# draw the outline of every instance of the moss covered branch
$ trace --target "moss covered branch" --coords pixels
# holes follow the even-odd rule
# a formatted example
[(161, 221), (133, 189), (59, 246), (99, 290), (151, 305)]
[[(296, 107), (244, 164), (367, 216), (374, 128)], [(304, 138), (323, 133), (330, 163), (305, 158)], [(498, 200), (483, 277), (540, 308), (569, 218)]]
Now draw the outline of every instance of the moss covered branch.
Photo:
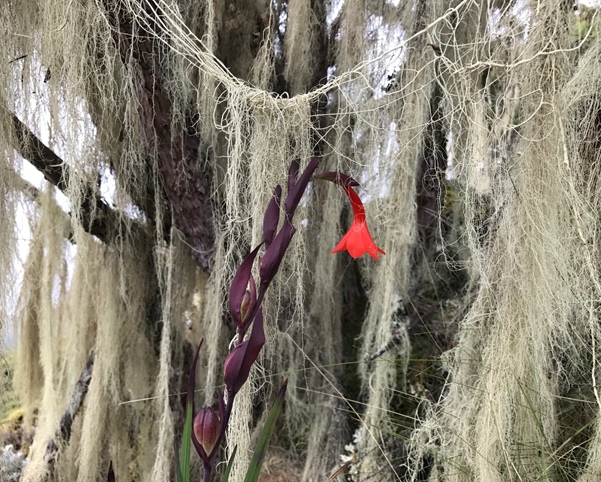
[(67, 443), (71, 435), (73, 422), (82, 405), (91, 381), (94, 362), (94, 352), (92, 352), (87, 359), (85, 366), (76, 384), (72, 393), (67, 407), (61, 418), (59, 426), (53, 439), (49, 440), (46, 449), (44, 460), (50, 467), (54, 464), (60, 445)]
[[(12, 114), (12, 121), (17, 142), (13, 147), (23, 158), (27, 160), (44, 175), (45, 179), (58, 188), (61, 192), (68, 194), (67, 190), (69, 182), (70, 172), (68, 165), (52, 150), (43, 143), (16, 115)], [(86, 231), (108, 244), (112, 242), (119, 232), (123, 232), (126, 228), (120, 221), (119, 216), (109, 205), (90, 189), (88, 195), (84, 199), (80, 208), (82, 224)], [(131, 232), (136, 236), (147, 237), (144, 227), (136, 222), (131, 222)], [(33, 186), (29, 185), (26, 194), (32, 194)]]

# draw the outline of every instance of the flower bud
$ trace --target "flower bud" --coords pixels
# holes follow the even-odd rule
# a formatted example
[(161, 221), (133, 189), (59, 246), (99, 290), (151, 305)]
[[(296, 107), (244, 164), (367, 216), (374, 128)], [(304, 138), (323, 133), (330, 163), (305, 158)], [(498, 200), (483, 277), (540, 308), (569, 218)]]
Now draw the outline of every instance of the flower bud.
[(250, 282), (251, 294), (251, 299), (254, 291), (254, 280), (251, 281), (252, 277), (252, 267), (261, 245), (259, 245), (245, 258), (237, 270), (230, 287), (229, 298), (230, 312), (234, 322), (241, 328), (244, 328), (244, 323), (243, 318), (240, 312), (246, 292)]
[(205, 407), (198, 411), (194, 418), (193, 428), (196, 438), (205, 451), (207, 455), (210, 455), (220, 434), (221, 428), (221, 423), (218, 416), (212, 408), (208, 407)]
[(244, 294), (243, 298), (240, 305), (240, 314), (242, 322), (242, 326), (245, 327), (250, 320), (248, 318), (255, 306), (257, 301), (256, 285), (252, 275), (249, 280), (249, 287)]
[(262, 308), (259, 307), (253, 323), (252, 331), (248, 339), (235, 347), (226, 358), (224, 365), (224, 379), (229, 395), (237, 393), (248, 378), (250, 371), (258, 356), (265, 342), (265, 337), (263, 325), (263, 319)]
[(247, 290), (245, 293), (241, 303), (240, 310), (240, 314), (243, 321), (247, 319), (246, 318), (249, 313), (251, 306), (251, 296), (249, 291)]

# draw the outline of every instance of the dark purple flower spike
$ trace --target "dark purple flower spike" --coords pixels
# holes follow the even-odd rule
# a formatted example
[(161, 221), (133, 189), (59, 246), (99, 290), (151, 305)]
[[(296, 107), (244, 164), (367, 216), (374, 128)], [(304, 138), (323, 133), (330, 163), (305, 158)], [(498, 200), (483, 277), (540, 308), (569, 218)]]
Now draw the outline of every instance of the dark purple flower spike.
[[(287, 249), (296, 230), (291, 221), (295, 211), (313, 174), (319, 163), (318, 159), (313, 157), (299, 178), (299, 162), (296, 158), (291, 164), (289, 172), (288, 186), (289, 190), (285, 202), (286, 216), (283, 226), (277, 234), (282, 188), (278, 185), (275, 189), (264, 216), (263, 229), (263, 242), (247, 255), (236, 272), (230, 286), (229, 306), (231, 315), (239, 330), (239, 334), (243, 336), (246, 330), (254, 318), (257, 308), (261, 303), (268, 286), (277, 272)], [(256, 291), (256, 286), (252, 277), (252, 267), (259, 250), (263, 243), (267, 246), (260, 263), (260, 270), (261, 282), (258, 297)]]
[[(290, 165), (288, 180), (288, 192), (284, 202), (285, 214), (283, 225), (278, 232), (280, 216), (282, 189), (278, 184), (264, 214), (263, 225), (263, 241), (245, 257), (236, 272), (231, 283), (229, 294), (229, 307), (231, 316), (237, 326), (237, 344), (224, 361), (224, 378), (227, 391), (227, 402), (221, 390), (215, 389), (218, 408), (217, 414), (211, 407), (205, 407), (195, 415), (195, 426), (191, 433), (192, 442), (203, 462), (205, 470), (204, 481), (210, 480), (219, 447), (224, 437), (233, 407), (235, 397), (248, 378), (252, 367), (265, 343), (265, 336), (263, 324), (262, 302), (269, 285), (277, 273), (287, 249), (296, 231), (291, 220), (319, 162), (316, 157), (312, 157), (307, 167), (300, 175), (300, 161), (296, 158)], [(199, 345), (190, 373), (188, 391), (188, 405), (193, 410), (193, 400), (195, 369), (198, 357)], [(252, 269), (260, 248), (264, 243), (265, 247), (259, 266), (260, 284), (258, 288), (252, 275)], [(245, 340), (245, 335), (252, 322), (252, 328), (249, 337)]]

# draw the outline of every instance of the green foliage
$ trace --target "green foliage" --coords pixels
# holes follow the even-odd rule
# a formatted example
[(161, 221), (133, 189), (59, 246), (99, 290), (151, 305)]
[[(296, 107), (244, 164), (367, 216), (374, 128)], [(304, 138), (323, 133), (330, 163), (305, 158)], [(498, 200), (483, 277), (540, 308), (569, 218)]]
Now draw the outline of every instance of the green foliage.
[(190, 478), (190, 457), (192, 436), (193, 410), (192, 403), (188, 402), (186, 412), (186, 418), (183, 431), (182, 442), (180, 454), (179, 477), (178, 482), (189, 482)]
[(237, 446), (233, 449), (232, 455), (231, 455), (225, 470), (222, 478), (222, 482), (229, 482), (229, 477), (233, 463), (235, 456), (237, 452)]
[(245, 482), (257, 482), (259, 477), (261, 468), (272, 436), (275, 429), (277, 420), (282, 410), (287, 386), (287, 381), (285, 381), (278, 393), (276, 400), (269, 413), (266, 421), (257, 443), (252, 459), (245, 478)]

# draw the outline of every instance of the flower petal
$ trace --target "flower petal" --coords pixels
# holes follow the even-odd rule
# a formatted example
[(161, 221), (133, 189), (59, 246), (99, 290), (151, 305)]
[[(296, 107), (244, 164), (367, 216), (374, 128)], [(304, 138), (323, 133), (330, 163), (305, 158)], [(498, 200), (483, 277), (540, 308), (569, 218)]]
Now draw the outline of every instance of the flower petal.
[[(353, 223), (349, 232), (349, 236), (347, 239), (347, 249), (350, 255), (355, 259), (360, 257), (367, 252), (367, 247), (364, 235), (366, 225), (362, 222), (353, 222)], [(368, 237), (369, 235), (368, 231), (367, 233)]]
[(350, 231), (343, 236), (343, 237), (337, 245), (331, 252), (331, 254), (341, 251), (345, 250), (347, 249), (346, 245), (347, 239), (350, 233)]
[(365, 228), (362, 234), (364, 244), (366, 248), (366, 252), (373, 258), (377, 260), (379, 259), (378, 254), (379, 252), (385, 255), (385, 252), (377, 246), (370, 233), (366, 224)]

